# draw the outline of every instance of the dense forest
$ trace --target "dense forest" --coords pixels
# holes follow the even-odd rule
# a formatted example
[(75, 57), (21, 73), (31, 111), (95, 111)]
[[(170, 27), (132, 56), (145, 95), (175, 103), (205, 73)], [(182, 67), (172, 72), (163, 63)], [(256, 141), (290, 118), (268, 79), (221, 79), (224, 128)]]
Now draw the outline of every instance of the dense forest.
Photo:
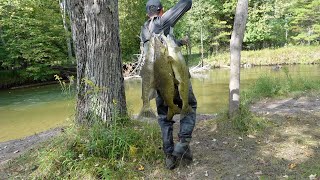
[[(68, 0), (1, 0), (0, 5), (0, 69), (1, 79), (0, 88), (15, 84), (38, 81), (45, 81), (53, 79), (53, 75), (60, 72), (61, 67), (75, 67), (75, 62), (71, 37)], [(265, 48), (276, 48), (291, 45), (319, 45), (320, 39), (320, 0), (250, 0), (249, 5), (249, 14), (244, 42), (244, 48), (248, 50), (257, 50)], [(236, 5), (236, 0), (194, 0), (192, 8), (175, 27), (175, 33), (178, 39), (189, 35), (192, 45), (193, 53), (199, 53), (202, 38), (204, 51), (212, 55), (229, 50), (228, 49)], [(139, 36), (141, 26), (147, 18), (145, 11), (146, 0), (119, 0), (121, 50), (123, 61), (133, 61), (139, 52), (140, 41)], [(173, 6), (178, 0), (163, 0), (162, 2), (166, 10)]]

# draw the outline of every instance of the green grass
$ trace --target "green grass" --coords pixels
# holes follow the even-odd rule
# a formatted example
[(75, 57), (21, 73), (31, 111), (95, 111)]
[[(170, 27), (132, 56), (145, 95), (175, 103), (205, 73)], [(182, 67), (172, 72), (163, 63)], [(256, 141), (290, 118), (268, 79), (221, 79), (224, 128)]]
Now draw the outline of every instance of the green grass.
[[(255, 51), (242, 51), (242, 55), (241, 64), (246, 64), (244, 63), (260, 66), (280, 64), (307, 64), (320, 63), (320, 46), (289, 46), (285, 47), (276, 49), (266, 49)], [(225, 52), (208, 58), (205, 61), (211, 64), (216, 67), (224, 65), (229, 65), (230, 60), (230, 56), (229, 52)]]
[(144, 169), (146, 170), (151, 167), (163, 157), (161, 150), (161, 142), (160, 133), (157, 123), (150, 124), (134, 121), (124, 118), (125, 119), (118, 118), (117, 121), (108, 127), (103, 124), (94, 124), (91, 128), (85, 127), (77, 127), (73, 126), (69, 128), (60, 136), (56, 138), (51, 142), (48, 142), (34, 152), (28, 153), (22, 158), (18, 159), (9, 165), (8, 170), (12, 172), (17, 165), (22, 164), (26, 164), (23, 170), (12, 174), (12, 177), (25, 177), (33, 179), (134, 179), (139, 177), (143, 177)]
[(268, 75), (264, 75), (259, 78), (252, 87), (248, 88), (248, 90), (241, 92), (241, 98), (240, 109), (239, 113), (233, 120), (234, 128), (242, 132), (249, 132), (256, 131), (262, 129), (267, 126), (266, 121), (262, 118), (255, 115), (250, 111), (251, 104), (263, 98), (269, 98), (286, 97), (293, 94), (297, 95), (302, 94), (306, 92), (313, 91), (320, 91), (320, 80), (310, 80), (306, 78), (300, 77), (296, 78), (292, 78), (287, 68), (283, 68), (284, 77), (273, 77)]

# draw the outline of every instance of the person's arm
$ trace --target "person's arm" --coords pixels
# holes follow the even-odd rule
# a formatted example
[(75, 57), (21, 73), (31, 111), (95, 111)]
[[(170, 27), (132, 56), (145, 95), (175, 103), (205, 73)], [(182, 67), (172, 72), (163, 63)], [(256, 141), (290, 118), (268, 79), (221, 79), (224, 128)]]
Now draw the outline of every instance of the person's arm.
[(173, 27), (182, 16), (191, 8), (192, 4), (192, 0), (180, 0), (176, 5), (164, 13), (161, 18), (163, 31), (164, 30), (169, 29), (167, 28)]

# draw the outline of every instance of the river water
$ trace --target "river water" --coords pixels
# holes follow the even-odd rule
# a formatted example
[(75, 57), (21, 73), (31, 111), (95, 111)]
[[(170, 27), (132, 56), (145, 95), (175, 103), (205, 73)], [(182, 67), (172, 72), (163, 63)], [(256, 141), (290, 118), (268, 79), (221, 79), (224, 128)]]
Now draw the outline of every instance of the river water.
[[(20, 138), (44, 131), (61, 125), (70, 123), (74, 112), (74, 101), (62, 94), (61, 89), (59, 85), (46, 86), (12, 90), (4, 90), (0, 91), (0, 142)], [(198, 101), (198, 113), (213, 114), (221, 111), (227, 108), (228, 96), (229, 69), (215, 69), (202, 74), (199, 74), (191, 79), (195, 95)], [(141, 95), (141, 80), (129, 80), (125, 82), (126, 94), (128, 109), (130, 114), (137, 114), (142, 106)], [(241, 88), (245, 89), (259, 77), (266, 74), (272, 76), (284, 76), (283, 71), (273, 71), (271, 67), (256, 67), (248, 69), (241, 69)], [(292, 76), (298, 76), (313, 79), (320, 78), (320, 66), (302, 66), (289, 66), (289, 71)], [(155, 109), (155, 103), (153, 99), (152, 104)]]

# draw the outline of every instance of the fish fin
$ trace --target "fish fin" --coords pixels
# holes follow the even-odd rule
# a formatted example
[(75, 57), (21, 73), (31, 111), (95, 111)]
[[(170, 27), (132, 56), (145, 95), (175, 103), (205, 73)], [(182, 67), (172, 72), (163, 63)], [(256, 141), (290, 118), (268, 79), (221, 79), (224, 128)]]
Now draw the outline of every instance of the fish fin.
[(153, 89), (153, 90), (149, 92), (149, 101), (155, 98), (156, 98), (157, 94), (156, 90)]
[(172, 108), (168, 108), (167, 119), (168, 121), (172, 121), (173, 117), (175, 114), (179, 114), (181, 111), (181, 109), (179, 107), (175, 106), (174, 106), (173, 110)]

